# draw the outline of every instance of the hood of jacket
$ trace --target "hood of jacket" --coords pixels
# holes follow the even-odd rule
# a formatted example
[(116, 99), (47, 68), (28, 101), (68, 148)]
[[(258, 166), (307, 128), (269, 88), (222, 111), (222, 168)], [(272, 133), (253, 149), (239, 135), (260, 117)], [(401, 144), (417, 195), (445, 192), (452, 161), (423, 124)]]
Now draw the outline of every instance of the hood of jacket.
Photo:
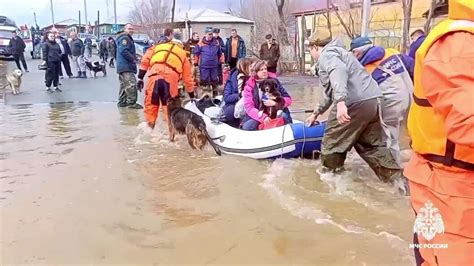
[(382, 47), (378, 46), (374, 46), (368, 50), (367, 51), (359, 60), (363, 66), (365, 66), (381, 59), (385, 56), (385, 49)]
[(474, 21), (474, 6), (472, 0), (449, 0), (449, 4), (448, 17), (449, 19), (458, 20), (463, 20)]
[(317, 70), (319, 68), (319, 64), (321, 60), (321, 57), (323, 57), (325, 52), (331, 51), (335, 51), (342, 48), (343, 49), (345, 49), (344, 44), (342, 40), (338, 38), (335, 38), (325, 46), (323, 48), (321, 52), (320, 58), (318, 60), (315, 65)]

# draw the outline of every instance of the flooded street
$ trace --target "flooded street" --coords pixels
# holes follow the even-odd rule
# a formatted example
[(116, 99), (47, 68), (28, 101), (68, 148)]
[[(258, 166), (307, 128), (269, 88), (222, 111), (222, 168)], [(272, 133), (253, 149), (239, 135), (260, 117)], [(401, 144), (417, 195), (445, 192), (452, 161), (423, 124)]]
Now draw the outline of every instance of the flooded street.
[[(121, 264), (264, 265), (414, 265), (414, 260), (409, 245), (412, 239), (413, 215), (407, 199), (396, 195), (393, 188), (381, 183), (356, 154), (350, 154), (347, 163), (347, 172), (341, 176), (316, 173), (320, 161), (296, 160), (258, 161), (232, 156), (217, 157), (209, 148), (202, 152), (191, 150), (184, 136), (179, 136), (177, 143), (169, 143), (163, 122), (151, 134), (145, 125), (142, 112), (128, 109), (118, 110), (115, 103), (75, 103), (65, 104), (0, 105), (2, 133), (0, 137), (0, 158), (1, 264)], [(295, 101), (295, 108), (311, 108), (319, 96), (311, 82), (303, 86), (286, 82)]]

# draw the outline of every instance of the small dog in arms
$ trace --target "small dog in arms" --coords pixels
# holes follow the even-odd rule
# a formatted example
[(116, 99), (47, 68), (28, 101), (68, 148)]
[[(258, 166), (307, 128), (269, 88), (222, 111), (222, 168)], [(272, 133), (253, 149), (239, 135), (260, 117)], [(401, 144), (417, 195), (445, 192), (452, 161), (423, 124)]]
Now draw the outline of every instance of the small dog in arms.
[(6, 77), (8, 84), (11, 88), (12, 90), (12, 94), (14, 94), (15, 95), (20, 93), (20, 87), (22, 82), (22, 78), (23, 74), (21, 70), (17, 69), (16, 69), (12, 72), (7, 74)]

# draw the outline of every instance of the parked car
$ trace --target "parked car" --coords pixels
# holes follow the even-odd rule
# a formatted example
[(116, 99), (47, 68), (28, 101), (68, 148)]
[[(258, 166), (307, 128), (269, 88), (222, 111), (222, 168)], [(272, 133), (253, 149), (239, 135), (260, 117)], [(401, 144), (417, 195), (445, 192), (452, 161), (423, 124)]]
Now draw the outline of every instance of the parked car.
[(138, 59), (140, 61), (146, 51), (150, 46), (149, 41), (151, 39), (149, 35), (145, 34), (137, 33), (139, 34), (133, 34), (132, 38), (134, 39), (135, 46), (136, 52), (136, 56)]
[(11, 58), (13, 57), (10, 51), (9, 52), (8, 46), (12, 37), (12, 31), (17, 30), (17, 29), (16, 25), (14, 21), (5, 16), (0, 16), (0, 56), (2, 57)]

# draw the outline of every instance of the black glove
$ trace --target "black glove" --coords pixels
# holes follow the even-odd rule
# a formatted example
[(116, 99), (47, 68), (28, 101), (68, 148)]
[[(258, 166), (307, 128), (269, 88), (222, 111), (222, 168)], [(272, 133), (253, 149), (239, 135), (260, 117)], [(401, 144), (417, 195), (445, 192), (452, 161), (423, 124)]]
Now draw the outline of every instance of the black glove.
[(195, 99), (195, 95), (194, 91), (192, 92), (188, 92), (188, 94), (191, 100), (194, 100)]
[(144, 78), (147, 71), (145, 70), (140, 69), (138, 74), (138, 78), (139, 80), (143, 80), (143, 78)]
[(137, 82), (137, 89), (140, 93), (141, 92), (144, 86), (144, 84), (143, 80), (139, 79)]

